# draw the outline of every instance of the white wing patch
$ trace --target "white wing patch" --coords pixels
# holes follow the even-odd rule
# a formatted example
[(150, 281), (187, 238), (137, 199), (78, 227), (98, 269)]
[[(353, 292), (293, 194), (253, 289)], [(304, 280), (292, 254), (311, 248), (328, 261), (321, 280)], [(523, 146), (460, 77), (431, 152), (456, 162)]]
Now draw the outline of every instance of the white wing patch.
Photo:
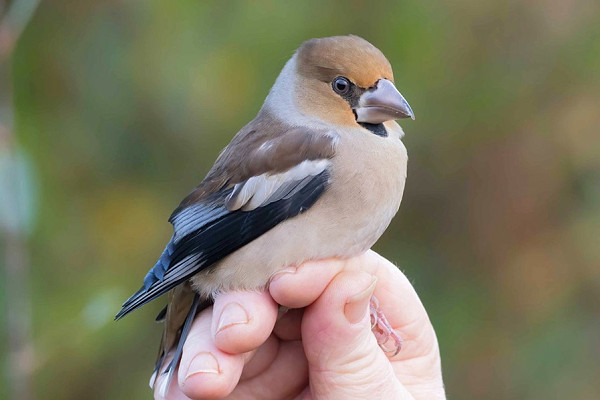
[(178, 214), (175, 217), (172, 222), (174, 227), (174, 234), (173, 241), (176, 242), (187, 235), (198, 229), (198, 227), (206, 225), (228, 213), (226, 209), (221, 206), (217, 206), (203, 203), (199, 203), (188, 207), (184, 209)]
[(318, 160), (306, 160), (295, 166), (287, 171), (275, 174), (266, 173), (252, 177), (245, 181), (235, 185), (233, 190), (226, 202), (227, 209), (231, 211), (239, 209), (246, 211), (252, 210), (271, 203), (281, 199), (288, 198), (304, 187), (312, 177), (318, 175), (331, 165), (330, 160), (324, 159)]

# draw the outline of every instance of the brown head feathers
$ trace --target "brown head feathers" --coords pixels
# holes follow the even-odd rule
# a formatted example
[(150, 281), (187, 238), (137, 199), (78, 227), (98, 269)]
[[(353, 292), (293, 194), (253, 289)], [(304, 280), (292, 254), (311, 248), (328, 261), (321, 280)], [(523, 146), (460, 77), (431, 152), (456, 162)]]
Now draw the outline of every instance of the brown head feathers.
[(303, 43), (297, 51), (297, 72), (307, 78), (315, 78), (321, 81), (330, 83), (336, 76), (344, 76), (362, 88), (368, 88), (374, 85), (379, 79), (384, 78), (393, 82), (393, 73), (390, 63), (380, 50), (367, 41), (357, 36), (350, 35), (311, 39)]

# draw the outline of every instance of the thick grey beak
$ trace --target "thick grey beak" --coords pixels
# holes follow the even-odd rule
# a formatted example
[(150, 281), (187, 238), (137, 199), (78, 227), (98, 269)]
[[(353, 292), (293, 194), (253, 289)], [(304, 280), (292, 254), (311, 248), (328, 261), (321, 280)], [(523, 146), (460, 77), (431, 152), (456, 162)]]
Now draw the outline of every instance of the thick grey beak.
[(404, 118), (410, 118), (415, 119), (414, 114), (409, 104), (399, 92), (391, 81), (384, 79), (380, 79), (374, 88), (368, 90), (360, 97), (358, 106), (355, 110), (357, 117), (357, 122), (376, 124), (382, 123), (386, 121)]

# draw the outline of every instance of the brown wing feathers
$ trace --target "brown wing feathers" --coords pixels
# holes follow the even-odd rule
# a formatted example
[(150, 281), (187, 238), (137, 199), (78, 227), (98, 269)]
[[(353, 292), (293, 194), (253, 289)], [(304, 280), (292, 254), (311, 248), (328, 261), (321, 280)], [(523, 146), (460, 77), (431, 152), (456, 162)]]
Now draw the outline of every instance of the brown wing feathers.
[(240, 131), (218, 157), (213, 167), (201, 184), (184, 199), (174, 213), (205, 198), (216, 191), (265, 173), (276, 173), (285, 171), (306, 160), (328, 159), (333, 157), (337, 138), (335, 134), (324, 131), (319, 132), (303, 127), (290, 127), (275, 119), (263, 110), (257, 117)]
[[(149, 271), (144, 280), (144, 286), (123, 304), (123, 308), (117, 315), (117, 319), (173, 288), (199, 271), (209, 266), (258, 237), (281, 222), (297, 215), (312, 206), (322, 194), (329, 184), (329, 172), (322, 164), (329, 165), (325, 160), (333, 156), (337, 138), (334, 134), (298, 128), (288, 128), (264, 117), (260, 122), (254, 122), (245, 127), (222, 153), (205, 179), (180, 205), (169, 219), (174, 225), (174, 235), (156, 265)], [(240, 209), (227, 209), (226, 204), (234, 186), (261, 176), (262, 181), (268, 181), (264, 176), (279, 173), (284, 182), (267, 193), (270, 198)], [(306, 176), (303, 168), (294, 170), (295, 166), (303, 164), (305, 160), (319, 160), (314, 163), (318, 168), (306, 168)], [(257, 185), (258, 194), (265, 195), (264, 186)], [(282, 129), (278, 133), (272, 129)]]

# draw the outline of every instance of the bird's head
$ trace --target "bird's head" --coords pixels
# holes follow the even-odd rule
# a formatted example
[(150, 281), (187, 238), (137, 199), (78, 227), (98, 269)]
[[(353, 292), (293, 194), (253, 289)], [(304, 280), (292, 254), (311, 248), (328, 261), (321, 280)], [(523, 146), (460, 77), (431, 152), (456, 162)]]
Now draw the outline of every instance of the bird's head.
[(339, 125), (378, 124), (391, 120), (403, 118), (415, 118), (412, 109), (394, 85), (393, 73), (390, 63), (380, 50), (367, 41), (357, 36), (350, 35), (313, 39), (304, 42), (283, 70), (270, 95), (271, 101), (295, 108), (304, 115), (318, 118), (327, 122)]

